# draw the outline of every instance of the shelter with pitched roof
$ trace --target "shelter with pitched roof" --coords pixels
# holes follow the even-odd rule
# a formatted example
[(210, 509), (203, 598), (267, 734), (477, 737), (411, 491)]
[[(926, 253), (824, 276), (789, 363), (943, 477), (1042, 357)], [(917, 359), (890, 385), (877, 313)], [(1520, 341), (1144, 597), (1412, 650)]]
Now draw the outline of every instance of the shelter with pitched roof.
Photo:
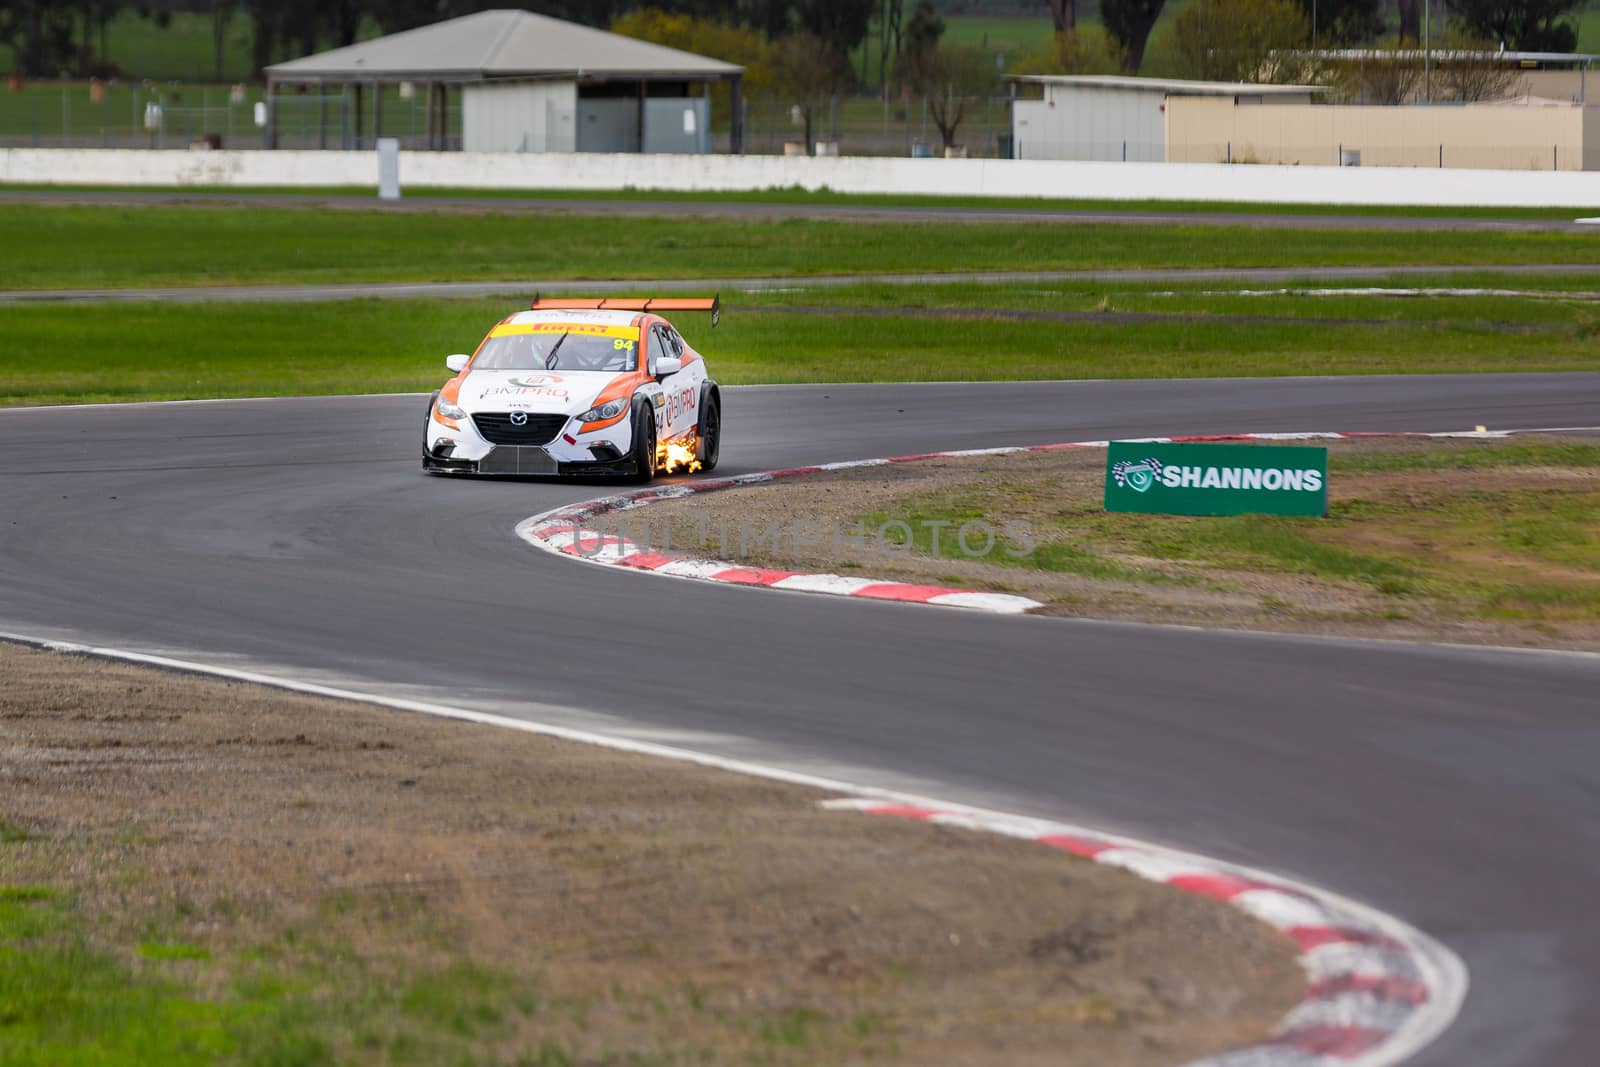
[[(729, 83), (733, 102), (730, 150), (742, 152), (741, 66), (521, 10), (489, 10), (267, 67), (266, 143), (279, 148), (282, 109), (288, 94), (314, 94), (318, 105), (316, 144), (329, 145), (330, 118), (342, 125), (341, 142), (367, 148), (385, 128), (385, 86), (399, 86), (403, 97), (422, 90), (426, 118), (419, 148), (497, 152), (710, 152), (710, 85)], [(460, 99), (459, 139), (451, 134), (448, 118), (451, 93)], [(330, 117), (329, 102), (355, 100)]]

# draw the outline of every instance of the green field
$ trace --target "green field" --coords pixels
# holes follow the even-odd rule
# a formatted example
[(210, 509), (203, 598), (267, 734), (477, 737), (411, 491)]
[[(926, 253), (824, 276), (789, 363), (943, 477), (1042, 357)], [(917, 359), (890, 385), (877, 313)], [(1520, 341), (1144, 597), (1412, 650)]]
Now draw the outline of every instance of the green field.
[[(1473, 304), (1464, 300), (1420, 320), (1384, 320), (1427, 304), (1352, 297), (1337, 310), (1362, 322), (1321, 318), (1321, 305), (1282, 308), (1279, 317), (1211, 321), (1159, 316), (1129, 322), (1109, 315), (1070, 321), (1006, 321), (980, 315), (963, 319), (845, 309), (851, 299), (870, 300), (870, 294), (789, 294), (794, 310), (745, 310), (751, 300), (774, 304), (770, 297), (724, 294), (727, 314), (714, 332), (695, 316), (682, 316), (681, 327), (725, 383), (1208, 377), (1391, 373), (1600, 370), (1596, 355), (1597, 317), (1588, 304), (1552, 302), (1520, 317), (1510, 300)], [(520, 305), (511, 300), (354, 301), (303, 304), (31, 306), (6, 308), (0, 332), (0, 404), (428, 391), (446, 379), (443, 356), (473, 349), (491, 323)], [(1099, 299), (1084, 290), (1046, 300), (1060, 307), (1091, 306)], [(1005, 304), (1006, 289), (968, 290), (973, 303)]]
[(167, 208), (49, 207), (0, 204), (0, 231), (6, 232), (10, 254), (0, 261), (0, 288), (113, 287), (250, 282), (305, 283), (543, 278), (716, 278), (898, 271), (940, 271), (1429, 264), (1589, 264), (1597, 261), (1596, 240), (1589, 234), (1441, 232), (1426, 236), (1354, 230), (1256, 232), (1219, 227), (874, 224), (866, 241), (861, 223), (796, 219), (776, 221), (469, 214)]
[[(27, 288), (496, 279), (580, 279), (794, 276), (795, 286), (747, 293), (724, 282), (725, 324), (713, 333), (689, 316), (682, 324), (726, 383), (969, 380), (1594, 370), (1600, 325), (1600, 266), (1572, 275), (1495, 275), (1492, 264), (1596, 261), (1591, 235), (1446, 232), (1426, 236), (1345, 230), (1256, 232), (1221, 226), (1179, 227), (875, 224), (811, 221), (734, 221), (527, 214), (406, 213), (216, 207), (52, 207), (0, 204), (0, 223), (15, 240), (0, 267), (0, 288)], [(7, 307), (0, 319), (0, 404), (430, 390), (443, 380), (442, 356), (472, 349), (490, 324), (521, 304), (506, 298), (215, 304), (26, 304)], [(1225, 282), (1145, 284), (1130, 280), (894, 285), (867, 280), (841, 288), (804, 288), (808, 273), (1411, 263), (1482, 263), (1483, 272), (1438, 282), (1509, 291), (1412, 299), (1360, 292), (1249, 291)], [(1430, 279), (1408, 277), (1397, 285), (1424, 286)]]

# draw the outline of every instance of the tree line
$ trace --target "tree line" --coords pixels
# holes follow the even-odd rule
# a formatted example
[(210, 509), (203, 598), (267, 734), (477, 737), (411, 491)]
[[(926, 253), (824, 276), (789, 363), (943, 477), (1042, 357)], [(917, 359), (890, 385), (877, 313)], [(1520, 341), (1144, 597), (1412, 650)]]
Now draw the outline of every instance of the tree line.
[[(238, 13), (250, 17), (252, 61), (257, 71), (275, 61), (356, 42), (364, 31), (395, 32), (506, 4), (506, 0), (0, 0), (0, 44), (13, 49), (16, 71), (26, 76), (114, 76), (117, 72), (105, 55), (106, 26), (126, 10), (162, 22), (178, 11), (211, 16), (219, 77), (225, 33)], [(925, 80), (929, 73), (928, 29), (940, 21), (936, 9), (926, 0), (907, 11), (905, 0), (649, 0), (535, 0), (520, 7), (591, 26), (608, 27), (647, 6), (666, 15), (696, 19), (752, 33), (772, 43), (790, 37), (822, 49), (811, 56), (839, 78), (884, 86), (913, 74)], [(1053, 66), (1082, 70), (1110, 65), (1124, 73), (1138, 73), (1143, 65), (1150, 35), (1168, 0), (1099, 0), (1100, 29), (1079, 26), (1078, 0), (1032, 0), (1054, 24)], [(1514, 50), (1571, 51), (1577, 42), (1575, 15), (1586, 0), (1445, 0), (1453, 30), (1463, 38)], [(1285, 6), (1297, 9), (1307, 21), (1303, 45), (1344, 47), (1375, 41), (1386, 28), (1382, 0), (1277, 0), (1280, 6), (1267, 19), (1283, 19)], [(1401, 43), (1419, 41), (1423, 0), (1386, 0), (1397, 5)], [(1250, 0), (1228, 0), (1243, 5), (1240, 12), (1207, 10), (1249, 25), (1263, 17)], [(860, 70), (851, 68), (851, 55), (859, 56)]]

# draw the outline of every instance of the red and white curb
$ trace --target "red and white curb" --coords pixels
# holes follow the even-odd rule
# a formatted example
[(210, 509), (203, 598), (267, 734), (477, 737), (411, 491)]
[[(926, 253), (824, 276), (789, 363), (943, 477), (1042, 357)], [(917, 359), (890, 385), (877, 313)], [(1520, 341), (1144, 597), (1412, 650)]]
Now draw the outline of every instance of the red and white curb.
[(1392, 917), (1320, 889), (1208, 858), (1054, 822), (970, 810), (854, 798), (823, 802), (823, 807), (903, 818), (1033, 840), (1101, 864), (1123, 868), (1142, 878), (1230, 903), (1287, 935), (1298, 944), (1309, 985), (1305, 999), (1285, 1017), (1276, 1035), (1265, 1042), (1191, 1063), (1188, 1067), (1376, 1067), (1399, 1063), (1435, 1039), (1456, 1017), (1468, 986), (1466, 968), (1449, 949)]
[[(694, 557), (643, 547), (619, 533), (607, 533), (591, 527), (595, 520), (630, 511), (664, 500), (830, 471), (933, 460), (1108, 447), (1106, 440), (940, 452), (848, 461), (708, 479), (638, 490), (553, 509), (518, 523), (516, 533), (535, 547), (579, 560), (686, 579), (869, 599), (909, 602), (1017, 615), (1043, 605), (1036, 600), (1021, 596), (824, 573), (808, 573), (744, 566), (731, 562)], [(1118, 439), (1146, 443), (1209, 443), (1239, 441), (1290, 441), (1395, 437), (1434, 438), (1503, 438), (1515, 431), (1469, 431), (1445, 433), (1347, 433), (1325, 432), (1264, 433)]]
[(650, 741), (416, 699), (375, 688), (349, 689), (314, 681), (286, 668), (259, 670), (20, 633), (0, 632), (0, 640), (51, 650), (216, 677), (334, 699), (353, 701), (585, 744), (821, 790), (843, 798), (819, 802), (822, 808), (891, 816), (1033, 840), (1099, 863), (1121, 867), (1143, 878), (1227, 901), (1286, 933), (1298, 943), (1310, 990), (1269, 1041), (1190, 1063), (1185, 1067), (1393, 1067), (1430, 1043), (1453, 1023), (1468, 990), (1467, 968), (1450, 949), (1394, 917), (1322, 889), (1262, 871), (1079, 826), (987, 810)]

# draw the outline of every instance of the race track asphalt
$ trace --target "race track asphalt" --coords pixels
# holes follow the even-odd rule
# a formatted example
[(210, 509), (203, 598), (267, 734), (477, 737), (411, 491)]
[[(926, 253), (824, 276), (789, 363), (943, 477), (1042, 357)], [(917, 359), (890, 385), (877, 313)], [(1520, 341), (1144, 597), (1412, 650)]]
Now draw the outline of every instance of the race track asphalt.
[[(999, 808), (1084, 822), (1307, 878), (1388, 910), (1448, 943), (1469, 965), (1473, 985), (1460, 1021), (1416, 1064), (1590, 1067), (1600, 1043), (1600, 928), (1600, 657), (1372, 643), (1025, 618), (703, 585), (593, 567), (535, 552), (511, 532), (522, 517), (608, 490), (593, 484), (432, 480), (417, 472), (424, 398), (391, 396), (0, 410), (0, 628), (227, 664), (655, 740)], [(727, 390), (723, 473), (928, 450), (1125, 436), (1271, 430), (1439, 430), (1600, 424), (1600, 374), (1574, 375), (760, 387)]]

